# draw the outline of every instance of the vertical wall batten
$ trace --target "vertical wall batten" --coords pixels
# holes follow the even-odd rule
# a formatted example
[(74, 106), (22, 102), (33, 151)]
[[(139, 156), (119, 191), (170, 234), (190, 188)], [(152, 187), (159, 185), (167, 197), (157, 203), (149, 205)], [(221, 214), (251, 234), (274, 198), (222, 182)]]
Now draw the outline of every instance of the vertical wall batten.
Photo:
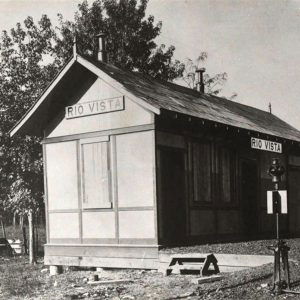
[(118, 183), (117, 172), (117, 151), (116, 136), (112, 134), (111, 139), (110, 147), (111, 155), (111, 163), (112, 177), (111, 175), (113, 190), (112, 189), (113, 204), (113, 208), (115, 215), (115, 237), (117, 241), (118, 244), (119, 242), (119, 221), (118, 200), (118, 188), (117, 181)]
[(45, 208), (46, 227), (46, 239), (47, 245), (50, 241), (49, 222), (49, 212), (48, 199), (48, 195), (47, 172), (47, 159), (46, 148), (46, 144), (43, 144), (42, 146), (43, 156), (43, 160), (44, 184), (44, 190)]
[(77, 163), (78, 181), (78, 202), (79, 216), (78, 214), (79, 220), (79, 235), (80, 243), (82, 243), (83, 239), (83, 233), (82, 214), (82, 187), (81, 168), (81, 145), (79, 140), (77, 140)]
[(157, 136), (156, 137), (156, 132), (157, 131), (153, 130), (152, 135), (153, 144), (152, 147), (153, 155), (152, 153), (153, 159), (153, 202), (154, 218), (153, 223), (154, 221), (155, 235), (155, 239), (157, 244), (158, 242), (158, 216), (157, 209), (158, 205), (157, 200), (157, 190), (158, 192), (157, 185), (157, 167), (156, 150), (156, 146), (155, 148)]
[(188, 237), (191, 233), (190, 226), (190, 199), (189, 180), (189, 158), (188, 142), (186, 138), (184, 141), (185, 145), (184, 156), (184, 161), (185, 181), (185, 192), (187, 200), (186, 202), (185, 200), (185, 210), (186, 220), (185, 218), (186, 226), (186, 234)]

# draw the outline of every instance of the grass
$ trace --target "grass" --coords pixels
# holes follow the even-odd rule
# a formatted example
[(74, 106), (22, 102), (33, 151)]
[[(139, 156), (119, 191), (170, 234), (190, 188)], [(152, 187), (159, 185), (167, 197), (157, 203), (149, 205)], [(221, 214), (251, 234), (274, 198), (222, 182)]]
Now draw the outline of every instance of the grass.
[(36, 292), (42, 289), (42, 287), (46, 285), (45, 279), (39, 271), (41, 269), (41, 265), (28, 265), (28, 259), (24, 257), (15, 257), (8, 259), (2, 259), (0, 263), (1, 283), (1, 299), (9, 299), (15, 296), (23, 297), (36, 294)]

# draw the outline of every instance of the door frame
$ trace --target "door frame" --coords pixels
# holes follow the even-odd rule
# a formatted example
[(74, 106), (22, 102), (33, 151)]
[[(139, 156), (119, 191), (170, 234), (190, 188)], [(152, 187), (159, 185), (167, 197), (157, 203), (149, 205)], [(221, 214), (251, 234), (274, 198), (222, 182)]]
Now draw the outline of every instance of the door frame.
[(254, 236), (260, 234), (261, 232), (261, 219), (260, 212), (261, 214), (260, 203), (260, 167), (259, 160), (257, 157), (253, 157), (241, 156), (239, 159), (238, 165), (239, 171), (239, 203), (240, 217), (241, 235), (244, 237), (253, 237), (253, 234), (248, 234), (250, 233), (245, 232), (244, 227), (243, 212), (244, 214), (243, 201), (243, 177), (242, 166), (243, 162), (248, 162), (255, 163), (256, 167), (256, 210), (258, 217), (257, 228), (256, 226), (257, 233), (254, 233)]
[[(183, 239), (186, 239), (180, 244), (184, 244), (185, 240), (187, 242), (189, 234), (189, 200), (188, 177), (188, 167), (187, 150), (184, 148), (179, 148), (170, 146), (162, 145), (157, 145), (156, 150), (156, 158), (157, 180), (157, 198), (159, 203), (157, 206), (157, 211), (161, 208), (163, 209), (163, 201), (161, 192), (161, 169), (162, 171), (161, 164), (161, 151), (170, 151), (180, 153), (183, 155), (184, 171), (183, 178), (184, 176), (184, 188), (185, 192), (184, 193), (185, 197), (184, 202), (184, 210), (185, 208), (184, 214), (185, 222), (184, 226), (185, 232)], [(158, 226), (158, 236), (159, 244), (167, 245), (171, 244), (169, 240), (164, 237), (161, 237), (159, 232), (160, 228), (164, 226), (163, 221), (163, 216), (161, 216), (161, 212), (158, 211), (157, 215), (158, 216), (157, 220)]]

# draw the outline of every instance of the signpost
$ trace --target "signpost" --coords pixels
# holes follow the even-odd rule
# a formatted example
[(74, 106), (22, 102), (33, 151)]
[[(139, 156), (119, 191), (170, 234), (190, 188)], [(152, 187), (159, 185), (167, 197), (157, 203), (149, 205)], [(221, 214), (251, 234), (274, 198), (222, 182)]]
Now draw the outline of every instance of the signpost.
[(285, 190), (281, 190), (275, 191), (277, 190), (273, 191), (267, 191), (267, 213), (270, 214), (278, 213), (279, 214), (287, 214), (287, 191)]
[[(290, 279), (288, 257), (288, 252), (290, 249), (286, 244), (279, 236), (279, 218), (280, 214), (287, 213), (287, 190), (279, 190), (279, 182), (281, 182), (281, 178), (285, 171), (284, 167), (280, 165), (279, 159), (274, 158), (270, 167), (268, 173), (272, 178), (272, 182), (274, 182), (275, 190), (271, 191), (267, 191), (267, 206), (268, 214), (276, 214), (276, 236), (277, 240), (276, 244), (268, 247), (269, 249), (274, 251), (274, 267), (273, 284), (272, 291), (274, 291), (276, 295), (282, 294), (282, 292), (293, 292), (285, 289), (290, 287)], [(284, 275), (284, 279), (281, 278), (281, 270), (280, 259), (282, 259)]]

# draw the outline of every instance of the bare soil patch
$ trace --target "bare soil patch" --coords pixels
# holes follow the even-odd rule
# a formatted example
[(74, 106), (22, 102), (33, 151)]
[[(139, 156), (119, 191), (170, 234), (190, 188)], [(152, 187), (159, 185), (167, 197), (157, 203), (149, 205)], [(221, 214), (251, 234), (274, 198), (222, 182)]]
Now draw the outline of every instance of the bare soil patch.
[[(160, 273), (152, 271), (136, 270), (102, 270), (98, 272), (100, 280), (112, 280), (129, 279), (133, 282), (117, 284), (93, 285), (87, 284), (87, 280), (97, 273), (89, 269), (81, 270), (68, 269), (61, 275), (50, 276), (47, 268), (43, 266), (42, 260), (35, 266), (28, 265), (26, 256), (8, 259), (0, 259), (0, 299), (120, 299), (238, 299), (274, 299), (269, 290), (272, 283), (273, 264), (270, 264), (246, 270), (224, 274), (224, 278), (220, 281), (198, 285), (191, 282), (197, 275), (171, 275), (167, 277)], [(179, 253), (198, 252), (207, 253), (272, 254), (267, 248), (273, 241), (268, 240), (239, 243), (218, 244), (164, 249), (165, 253)], [(300, 267), (298, 261), (300, 257), (299, 249), (300, 245), (300, 239), (289, 239), (288, 244), (291, 248), (291, 257), (296, 261), (290, 262), (291, 276), (294, 290), (300, 291)], [(299, 295), (282, 294), (275, 299), (297, 299)]]

